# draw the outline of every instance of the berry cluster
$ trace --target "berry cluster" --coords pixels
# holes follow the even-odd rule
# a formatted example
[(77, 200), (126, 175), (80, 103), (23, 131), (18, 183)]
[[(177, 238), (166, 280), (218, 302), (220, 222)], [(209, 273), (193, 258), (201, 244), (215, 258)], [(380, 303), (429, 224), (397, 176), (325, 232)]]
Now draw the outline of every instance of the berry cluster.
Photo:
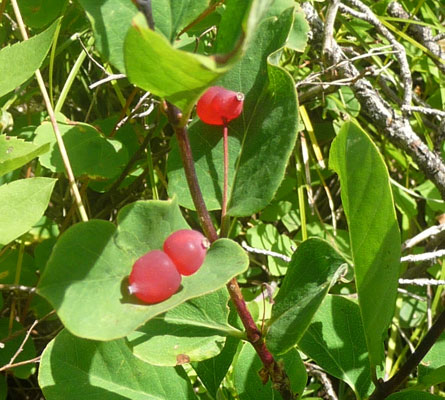
[(163, 250), (153, 250), (140, 257), (134, 264), (129, 279), (129, 292), (144, 302), (150, 304), (161, 302), (167, 299), (177, 292), (181, 283), (181, 275), (189, 276), (197, 271), (203, 263), (209, 243), (208, 241), (200, 232), (192, 230), (178, 230), (169, 236), (165, 241), (163, 245)]

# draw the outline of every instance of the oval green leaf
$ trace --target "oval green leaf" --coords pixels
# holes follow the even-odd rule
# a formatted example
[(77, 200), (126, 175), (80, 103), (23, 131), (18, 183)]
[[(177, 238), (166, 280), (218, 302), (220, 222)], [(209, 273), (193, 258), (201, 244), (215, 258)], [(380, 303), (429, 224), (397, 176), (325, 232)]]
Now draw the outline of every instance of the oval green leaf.
[(240, 342), (239, 340), (233, 337), (227, 337), (224, 347), (220, 353), (216, 357), (192, 364), (201, 381), (213, 397), (216, 398), (216, 394), (230, 367), (236, 354), (238, 346)]
[(445, 351), (445, 333), (443, 333), (424, 358), (418, 367), (418, 382), (426, 388), (432, 386), (445, 382), (445, 361), (444, 357)]
[(157, 0), (152, 3), (152, 11), (155, 24), (155, 29), (163, 33), (166, 38), (173, 44), (180, 30), (198, 17), (212, 2), (209, 0)]
[(135, 357), (126, 345), (124, 339), (106, 342), (99, 342), (78, 338), (63, 330), (51, 341), (43, 352), (40, 364), (38, 380), (46, 400), (78, 400), (93, 399), (119, 400), (174, 399), (195, 400), (196, 396), (186, 374), (182, 368), (164, 367), (157, 367), (143, 362)]
[(66, 5), (67, 0), (17, 0), (19, 8), (26, 26), (37, 29), (43, 28), (53, 21), (59, 16)]
[(136, 259), (152, 249), (160, 249), (164, 240), (172, 232), (187, 226), (175, 201), (141, 201), (130, 205), (121, 210), (118, 217), (118, 229), (110, 222), (95, 220), (75, 225), (63, 234), (56, 245), (39, 284), (38, 293), (43, 296), (53, 305), (66, 328), (78, 336), (98, 340), (109, 340), (124, 337), (149, 320), (190, 299), (213, 292), (221, 288), (232, 278), (245, 270), (248, 265), (248, 259), (241, 247), (231, 240), (223, 239), (214, 242), (207, 254), (204, 264), (195, 275), (184, 277), (179, 291), (166, 301), (152, 305), (142, 304), (128, 294), (128, 285), (127, 278)]
[[(292, 77), (281, 68), (273, 64), (273, 53), (284, 47), (293, 19), (293, 7), (277, 17), (269, 18), (261, 23), (244, 57), (226, 74), (216, 84), (245, 94), (244, 110), (240, 117), (229, 124), (229, 203), (228, 214), (235, 216), (245, 216), (253, 214), (269, 204), (284, 177), (285, 168), (296, 140), (298, 118), (296, 93)], [(192, 150), (199, 181), (207, 207), (212, 210), (220, 209), (222, 200), (223, 166), (222, 127), (209, 126), (196, 119), (189, 132)], [(188, 190), (177, 144), (174, 141), (168, 161), (169, 195), (177, 195), (181, 205), (190, 209), (195, 209)]]
[(313, 238), (302, 243), (298, 248), (289, 264), (288, 270), (273, 305), (271, 318), (267, 324), (268, 328), (266, 339), (268, 348), (275, 354), (282, 354), (296, 345), (309, 325), (314, 315), (331, 287), (345, 270), (346, 262), (343, 257), (339, 254), (326, 242), (320, 239)]
[(212, 58), (175, 49), (164, 36), (148, 28), (146, 21), (142, 14), (138, 14), (132, 21), (132, 25), (126, 37), (124, 46), (126, 70), (129, 80), (136, 85), (156, 95), (166, 99), (183, 111), (184, 115), (188, 115), (202, 92), (224, 72), (227, 68), (220, 68)]
[(394, 311), (399, 273), (401, 241), (387, 169), (381, 156), (373, 142), (359, 126), (352, 122), (345, 122), (330, 149), (330, 165), (340, 177), (342, 202), (348, 222), (354, 269), (360, 308), (372, 367), (380, 365), (383, 360), (383, 345)]
[(12, 136), (0, 135), (0, 176), (1, 176), (26, 164), (36, 157), (48, 151), (49, 149), (49, 144), (45, 144), (38, 146), (34, 144)]
[[(261, 381), (259, 373), (263, 366), (253, 347), (247, 342), (243, 347), (234, 365), (234, 385), (240, 400), (281, 400), (282, 398), (278, 391), (274, 390), (270, 380), (265, 384)], [(307, 378), (306, 370), (298, 352), (295, 348), (282, 356), (281, 362), (283, 362), (285, 370), (289, 377), (291, 389), (294, 394), (302, 394), (304, 387), (306, 386)]]
[[(128, 158), (127, 152), (120, 142), (108, 139), (101, 135), (98, 130), (88, 124), (71, 121), (64, 117), (59, 120), (58, 124), (72, 166), (73, 172), (76, 177), (87, 176), (92, 179), (105, 179), (114, 177), (120, 173)], [(34, 142), (37, 146), (48, 142), (50, 146), (50, 151), (44, 154), (39, 157), (41, 164), (52, 171), (61, 173), (65, 171), (64, 165), (50, 121), (45, 121), (37, 128)]]
[(218, 355), (224, 345), (226, 336), (243, 337), (243, 333), (229, 325), (227, 321), (229, 312), (227, 305), (228, 297), (228, 291), (224, 288), (216, 292), (190, 300), (152, 319), (132, 333), (126, 337), (130, 346), (137, 357), (153, 365), (168, 366), (174, 366), (186, 362), (201, 361)]
[(113, 0), (79, 0), (79, 2), (85, 10), (90, 21), (93, 29), (95, 41), (95, 45), (105, 61), (112, 63), (120, 72), (125, 73), (123, 48), (126, 34), (131, 25), (131, 21), (138, 11), (136, 7), (131, 1)]
[(331, 375), (346, 382), (354, 391), (358, 400), (365, 398), (370, 395), (374, 387), (371, 381), (370, 365), (366, 350), (366, 342), (359, 308), (356, 303), (343, 297), (328, 295), (314, 316), (313, 320), (298, 344), (299, 348), (322, 368)]
[(28, 40), (5, 47), (0, 50), (0, 97), (15, 89), (31, 77), (34, 73), (41, 65), (47, 54), (51, 45), (53, 37), (58, 21), (55, 21), (52, 25), (43, 32), (34, 36)]
[(10, 183), (0, 186), (0, 247), (19, 237), (32, 228), (32, 226), (38, 222), (47, 208), (56, 179), (38, 177), (14, 181)]

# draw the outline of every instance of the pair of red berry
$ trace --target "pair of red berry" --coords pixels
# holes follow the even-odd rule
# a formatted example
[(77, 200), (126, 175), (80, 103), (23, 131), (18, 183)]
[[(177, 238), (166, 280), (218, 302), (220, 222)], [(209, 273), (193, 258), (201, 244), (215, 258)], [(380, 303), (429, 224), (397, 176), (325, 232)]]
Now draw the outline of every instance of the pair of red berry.
[(203, 263), (207, 250), (209, 246), (209, 242), (200, 232), (192, 230), (178, 230), (169, 236), (165, 241), (163, 245), (163, 250), (153, 250), (140, 257), (134, 264), (129, 279), (129, 292), (144, 302), (150, 304), (161, 302), (167, 299), (177, 292), (181, 283), (181, 275), (189, 276), (197, 271)]
[[(190, 275), (196, 272), (202, 265), (209, 243), (207, 239), (199, 232), (191, 230), (178, 230), (164, 241), (163, 250), (153, 250), (141, 257), (134, 263), (132, 271), (129, 277), (129, 292), (144, 302), (151, 304), (161, 302), (167, 299), (177, 292), (181, 283), (181, 275)], [(227, 124), (241, 114), (243, 107), (244, 95), (217, 86), (210, 88), (202, 95), (197, 104), (197, 113), (200, 119), (206, 124), (224, 126), (225, 153), (224, 160), (225, 168), (224, 181), (223, 214), (225, 214), (225, 208), (227, 192), (227, 158), (228, 154), (227, 143)]]

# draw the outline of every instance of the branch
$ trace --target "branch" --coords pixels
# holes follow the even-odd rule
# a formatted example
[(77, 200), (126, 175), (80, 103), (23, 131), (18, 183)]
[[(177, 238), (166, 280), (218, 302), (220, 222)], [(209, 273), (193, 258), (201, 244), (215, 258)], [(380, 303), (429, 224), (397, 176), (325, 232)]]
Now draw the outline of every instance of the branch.
[(404, 90), (403, 104), (409, 106), (412, 101), (412, 78), (406, 54), (405, 48), (397, 41), (393, 35), (380, 21), (370, 8), (368, 7), (359, 0), (346, 0), (346, 2), (358, 9), (360, 13), (342, 4), (340, 6), (341, 10), (350, 14), (355, 17), (363, 20), (373, 25), (381, 35), (385, 37), (390, 42), (394, 49), (399, 50), (395, 54), (400, 66), (402, 79)]
[[(386, 135), (390, 141), (395, 145), (408, 153), (427, 177), (434, 183), (440, 192), (443, 199), (445, 199), (445, 165), (440, 157), (435, 153), (430, 151), (428, 147), (413, 130), (407, 118), (401, 116), (384, 100), (367, 79), (361, 78), (351, 84), (351, 87), (362, 108), (368, 115), (377, 129)], [(310, 3), (306, 2), (301, 4), (311, 28), (311, 34), (312, 44), (315, 48), (319, 46), (322, 41), (323, 35), (323, 24)], [(347, 78), (356, 76), (360, 73), (355, 66), (349, 62), (339, 64), (338, 71), (342, 77)], [(339, 53), (341, 56), (342, 60), (348, 60), (340, 47), (334, 40), (333, 47), (327, 53), (334, 61)]]
[(326, 396), (328, 396), (329, 400), (339, 400), (334, 390), (332, 383), (328, 377), (328, 376), (321, 368), (314, 364), (308, 362), (304, 362), (308, 374), (318, 379), (322, 384), (326, 392)]
[[(230, 296), (234, 304), (246, 331), (248, 341), (252, 344), (263, 364), (263, 381), (266, 382), (270, 378), (277, 389), (285, 400), (290, 400), (294, 398), (290, 388), (290, 383), (286, 373), (282, 365), (275, 360), (273, 356), (267, 348), (261, 333), (248, 309), (236, 278), (233, 278), (227, 285)], [(175, 131), (188, 185), (201, 225), (208, 239), (212, 242), (218, 239), (218, 236), (204, 201), (200, 188), (197, 176), (187, 130), (180, 122), (183, 117), (179, 109), (172, 105), (167, 103), (167, 114), (172, 125)]]
[(22, 285), (6, 284), (0, 284), (0, 292), (1, 290), (16, 291), (21, 291), (30, 293), (34, 293), (36, 290), (36, 288), (34, 287), (30, 287)]
[(402, 257), (400, 261), (403, 262), (415, 262), (432, 261), (436, 260), (438, 258), (445, 256), (445, 250), (441, 249), (433, 252), (418, 254), (409, 255)]
[(403, 9), (402, 5), (395, 1), (390, 3), (387, 10), (390, 16), (398, 18), (406, 19), (408, 24), (408, 32), (411, 36), (425, 47), (430, 53), (426, 52), (429, 56), (433, 55), (432, 59), (443, 74), (445, 72), (445, 53), (437, 42), (442, 36), (434, 37), (432, 33), (431, 28), (413, 23), (412, 20), (418, 20), (415, 16), (411, 16)]
[(444, 231), (445, 231), (445, 224), (440, 224), (442, 225), (437, 225), (430, 227), (411, 238), (405, 241), (402, 245), (402, 251), (413, 247), (424, 240), (432, 236), (434, 236)]
[(290, 262), (291, 258), (283, 254), (275, 252), (268, 250), (260, 249), (249, 246), (244, 240), (242, 243), (242, 247), (247, 251), (253, 253), (260, 254), (273, 257), (278, 258), (286, 262)]
[(435, 343), (445, 329), (445, 311), (440, 314), (438, 319), (424, 337), (415, 351), (408, 359), (405, 363), (392, 378), (378, 386), (370, 398), (370, 400), (383, 400), (390, 394), (397, 390), (399, 387), (421, 361)]
[(89, 85), (89, 89), (93, 89), (103, 84), (113, 80), (123, 79), (127, 77), (126, 76), (125, 74), (112, 74), (100, 80), (93, 83), (94, 84)]
[(400, 278), (398, 282), (402, 285), (406, 285), (427, 286), (436, 286), (445, 285), (445, 280), (440, 280), (424, 278), (410, 279), (406, 279)]

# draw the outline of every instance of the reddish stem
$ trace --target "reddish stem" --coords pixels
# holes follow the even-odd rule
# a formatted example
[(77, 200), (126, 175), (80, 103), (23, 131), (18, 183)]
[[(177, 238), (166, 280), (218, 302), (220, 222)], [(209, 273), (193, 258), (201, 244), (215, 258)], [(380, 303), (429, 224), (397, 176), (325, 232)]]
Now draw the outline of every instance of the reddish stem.
[(221, 222), (222, 226), (227, 212), (227, 205), (228, 183), (228, 126), (226, 122), (223, 127), (223, 143), (224, 161), (223, 159), (224, 167), (223, 190), (222, 205)]
[(209, 213), (207, 209), (202, 195), (197, 177), (187, 131), (187, 127), (175, 127), (176, 135), (183, 163), (187, 181), (195, 207), (206, 237), (212, 242), (218, 239), (218, 236), (213, 224)]
[[(267, 348), (263, 337), (248, 309), (236, 279), (235, 277), (227, 284), (227, 288), (245, 329), (248, 341), (252, 344), (264, 366), (261, 372), (261, 378), (265, 384), (269, 378), (272, 380), (275, 389), (279, 391), (284, 400), (291, 400), (295, 398), (290, 388), (290, 383), (286, 373), (282, 364), (277, 362)], [(186, 176), (191, 195), (203, 229), (208, 239), (212, 242), (219, 239), (211, 220), (210, 215), (207, 209), (199, 186), (187, 131), (187, 127), (182, 127), (175, 122), (180, 120), (174, 116), (178, 111), (174, 106), (168, 104), (167, 113), (172, 124), (175, 130)], [(227, 134), (227, 123), (224, 128)]]

